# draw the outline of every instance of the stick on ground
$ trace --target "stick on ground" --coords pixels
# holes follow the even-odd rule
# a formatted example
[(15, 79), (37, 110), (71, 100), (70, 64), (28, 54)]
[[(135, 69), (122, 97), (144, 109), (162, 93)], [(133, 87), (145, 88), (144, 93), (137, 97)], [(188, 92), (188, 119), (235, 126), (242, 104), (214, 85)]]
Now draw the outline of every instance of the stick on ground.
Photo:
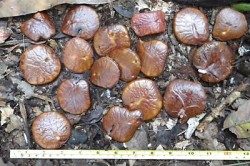
[(199, 125), (197, 128), (198, 131), (203, 133), (209, 123), (211, 122), (220, 115), (220, 111), (221, 113), (227, 105), (231, 105), (235, 100), (241, 97), (241, 92), (245, 90), (246, 90), (249, 85), (250, 84), (242, 84), (228, 96), (216, 107), (211, 109), (211, 113), (207, 116), (205, 118)]

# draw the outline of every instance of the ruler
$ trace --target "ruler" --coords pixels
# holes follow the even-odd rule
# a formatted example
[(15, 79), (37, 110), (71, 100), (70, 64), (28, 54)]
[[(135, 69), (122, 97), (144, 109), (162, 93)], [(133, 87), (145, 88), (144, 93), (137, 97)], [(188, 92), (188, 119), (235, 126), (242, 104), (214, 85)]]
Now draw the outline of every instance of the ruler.
[(184, 150), (26, 150), (19, 150), (15, 149), (10, 151), (10, 158), (31, 159), (152, 159), (159, 160), (157, 159), (179, 160), (250, 160), (250, 151), (206, 151)]

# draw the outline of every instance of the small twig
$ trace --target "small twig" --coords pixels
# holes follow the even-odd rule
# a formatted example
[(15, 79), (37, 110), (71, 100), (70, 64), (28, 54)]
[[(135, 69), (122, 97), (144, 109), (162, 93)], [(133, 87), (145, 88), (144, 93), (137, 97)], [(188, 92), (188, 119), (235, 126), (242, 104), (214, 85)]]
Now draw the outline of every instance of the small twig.
[(20, 99), (19, 101), (19, 105), (22, 118), (23, 118), (24, 124), (24, 131), (26, 135), (27, 139), (28, 147), (31, 147), (30, 139), (30, 135), (28, 126), (27, 117), (27, 113), (25, 108), (23, 99)]
[(38, 44), (42, 44), (46, 42), (47, 41), (43, 41), (35, 42), (28, 39), (23, 39), (21, 40), (13, 40), (7, 41), (4, 43), (0, 44), (0, 47), (5, 46), (13, 46), (17, 45), (21, 43), (24, 44), (25, 43)]
[(39, 99), (43, 100), (48, 103), (48, 102), (52, 103), (53, 101), (49, 98), (46, 96), (41, 95), (37, 94), (33, 94), (31, 97), (39, 98)]
[(208, 124), (220, 115), (220, 111), (221, 113), (227, 105), (231, 105), (235, 100), (241, 97), (241, 91), (247, 90), (246, 89), (249, 84), (242, 84), (228, 96), (216, 107), (211, 109), (211, 113), (201, 122), (197, 129), (200, 132), (204, 132)]

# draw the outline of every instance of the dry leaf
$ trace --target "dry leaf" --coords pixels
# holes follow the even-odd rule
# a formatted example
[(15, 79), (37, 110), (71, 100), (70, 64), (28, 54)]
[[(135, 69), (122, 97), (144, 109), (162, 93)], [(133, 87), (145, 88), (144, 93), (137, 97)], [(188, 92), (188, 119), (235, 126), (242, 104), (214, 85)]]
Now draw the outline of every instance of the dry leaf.
[(4, 27), (1, 26), (0, 29), (0, 44), (5, 42), (6, 39), (10, 37), (9, 36), (12, 34), (12, 30), (8, 28)]
[(206, 114), (207, 113), (203, 113), (197, 116), (198, 117), (194, 117), (190, 118), (187, 122), (188, 124), (188, 127), (185, 133), (185, 137), (186, 139), (190, 139), (192, 135), (200, 123), (199, 122)]
[(1, 17), (5, 17), (18, 16), (23, 15), (31, 13), (36, 13), (34, 12), (45, 10), (60, 4), (68, 3), (69, 4), (100, 4), (109, 3), (113, 1), (114, 0), (59, 0), (34, 0), (1, 0), (0, 3), (0, 19)]
[(18, 78), (12, 77), (11, 78), (11, 82), (12, 80), (13, 84), (17, 84), (18, 86), (17, 85), (18, 90), (22, 91), (25, 95), (26, 98), (29, 98), (34, 95), (34, 91), (32, 86), (26, 82), (24, 81), (19, 80)]
[(241, 105), (240, 105), (237, 111), (230, 114), (228, 116), (225, 120), (223, 126), (223, 128), (229, 128), (230, 131), (237, 135), (237, 138), (249, 138), (250, 136), (250, 100), (248, 100)]
[(213, 123), (208, 124), (208, 126), (205, 130), (204, 132), (200, 132), (196, 131), (195, 134), (198, 138), (203, 139), (203, 140), (200, 145), (201, 145), (202, 148), (210, 150), (225, 150), (226, 148), (223, 143), (218, 142), (217, 138), (218, 134), (218, 128), (217, 124), (213, 122)]
[(179, 142), (175, 144), (175, 149), (186, 149), (186, 147), (192, 144), (190, 141), (191, 140), (185, 140), (180, 142)]
[(21, 118), (18, 116), (13, 114), (11, 115), (10, 116), (10, 121), (5, 129), (5, 131), (9, 133), (16, 129), (20, 129), (23, 128), (23, 122)]
[(0, 106), (1, 116), (1, 126), (6, 123), (8, 118), (14, 113), (14, 110), (8, 105), (9, 106), (1, 107)]
[(1, 156), (0, 161), (0, 165), (3, 166), (16, 166), (14, 164), (9, 161), (7, 162), (9, 163), (5, 163), (2, 158)]
[(246, 151), (250, 151), (250, 138), (246, 138), (242, 139), (238, 139), (235, 141), (239, 144), (240, 148)]

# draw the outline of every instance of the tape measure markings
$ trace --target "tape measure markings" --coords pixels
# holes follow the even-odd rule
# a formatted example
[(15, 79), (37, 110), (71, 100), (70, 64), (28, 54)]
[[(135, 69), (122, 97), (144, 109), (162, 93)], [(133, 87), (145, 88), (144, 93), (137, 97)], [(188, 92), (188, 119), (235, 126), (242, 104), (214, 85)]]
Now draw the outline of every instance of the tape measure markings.
[(20, 150), (14, 149), (16, 150), (10, 150), (10, 158), (19, 158), (26, 159), (30, 158), (37, 159), (76, 159), (165, 159), (188, 160), (250, 160), (250, 151), (211, 151), (175, 150)]

